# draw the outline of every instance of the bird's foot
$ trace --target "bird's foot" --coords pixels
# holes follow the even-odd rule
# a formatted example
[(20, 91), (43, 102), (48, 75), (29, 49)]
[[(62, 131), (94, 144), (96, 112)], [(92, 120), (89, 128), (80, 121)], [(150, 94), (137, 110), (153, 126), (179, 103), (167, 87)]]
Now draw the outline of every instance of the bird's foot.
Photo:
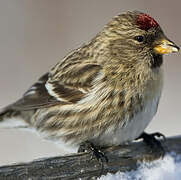
[(85, 143), (80, 144), (78, 151), (79, 152), (92, 152), (91, 160), (95, 157), (97, 159), (101, 166), (100, 176), (102, 175), (104, 168), (104, 161), (108, 162), (108, 159), (104, 152), (99, 148), (101, 147), (97, 147), (92, 144), (94, 143), (88, 142), (83, 142)]
[(102, 151), (100, 147), (97, 147), (92, 144), (94, 143), (88, 142), (83, 142), (85, 143), (80, 144), (78, 151), (79, 152), (84, 152), (88, 151), (89, 153), (91, 150), (92, 154), (92, 158), (91, 158), (92, 160), (94, 155), (98, 161), (99, 161), (102, 165), (104, 161), (108, 162), (108, 159), (104, 152)]
[(162, 157), (165, 155), (165, 151), (164, 148), (161, 143), (157, 138), (162, 138), (165, 142), (166, 138), (163, 134), (162, 134), (158, 132), (150, 134), (148, 134), (144, 132), (136, 139), (143, 139), (143, 140), (152, 150), (153, 151), (160, 152)]

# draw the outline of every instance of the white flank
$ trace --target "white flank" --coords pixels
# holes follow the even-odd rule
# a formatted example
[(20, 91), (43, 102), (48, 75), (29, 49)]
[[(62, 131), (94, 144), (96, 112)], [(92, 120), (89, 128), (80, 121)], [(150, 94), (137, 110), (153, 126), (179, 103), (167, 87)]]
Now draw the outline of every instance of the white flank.
[(107, 145), (109, 146), (114, 145), (118, 145), (123, 144), (127, 142), (132, 141), (140, 135), (151, 121), (155, 114), (157, 109), (157, 105), (159, 100), (159, 96), (157, 97), (151, 101), (149, 101), (145, 102), (144, 109), (140, 112), (136, 114), (133, 118), (134, 119), (129, 120), (125, 127), (124, 126), (123, 128), (121, 123), (117, 128), (116, 131), (113, 131), (114, 127), (107, 129), (104, 134), (102, 134), (99, 138), (94, 140), (94, 143), (101, 146), (102, 145)]

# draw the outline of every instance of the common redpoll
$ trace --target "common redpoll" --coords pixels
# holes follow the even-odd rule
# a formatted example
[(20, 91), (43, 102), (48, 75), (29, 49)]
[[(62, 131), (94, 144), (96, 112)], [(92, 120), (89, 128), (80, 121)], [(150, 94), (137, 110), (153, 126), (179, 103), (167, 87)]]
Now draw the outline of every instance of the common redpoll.
[(106, 146), (119, 145), (134, 140), (139, 137), (152, 119), (156, 112), (161, 94), (162, 90), (163, 80), (162, 66), (163, 62), (162, 55), (167, 53), (178, 52), (179, 48), (171, 41), (166, 37), (158, 23), (153, 18), (146, 14), (137, 11), (124, 13), (114, 17), (91, 41), (70, 53), (47, 73), (40, 78), (18, 101), (6, 107), (1, 111), (0, 116), (1, 121), (5, 122), (8, 118), (17, 117), (16, 120), (47, 135), (47, 137), (58, 140), (63, 139), (64, 141), (79, 145), (85, 142), (89, 142), (96, 146)]

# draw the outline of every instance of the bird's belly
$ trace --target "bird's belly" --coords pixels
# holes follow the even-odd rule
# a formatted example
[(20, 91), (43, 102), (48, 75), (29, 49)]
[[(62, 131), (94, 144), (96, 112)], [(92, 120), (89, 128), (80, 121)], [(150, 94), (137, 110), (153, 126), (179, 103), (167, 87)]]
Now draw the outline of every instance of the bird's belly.
[(118, 145), (123, 144), (136, 139), (138, 137), (139, 137), (144, 130), (152, 119), (155, 114), (156, 113), (159, 99), (159, 97), (158, 97), (154, 99), (153, 100), (145, 102), (144, 108), (139, 112), (134, 115), (132, 119), (128, 120), (125, 126), (119, 125), (115, 129), (115, 126), (110, 127), (100, 136), (96, 139), (93, 140), (95, 144), (96, 144), (100, 146), (107, 146)]

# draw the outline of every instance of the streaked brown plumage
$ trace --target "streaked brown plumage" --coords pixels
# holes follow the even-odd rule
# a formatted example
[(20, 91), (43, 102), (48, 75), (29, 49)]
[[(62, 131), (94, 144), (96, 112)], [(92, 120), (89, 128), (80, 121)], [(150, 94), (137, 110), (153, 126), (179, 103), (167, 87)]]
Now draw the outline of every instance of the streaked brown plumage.
[(172, 42), (167, 39), (162, 30), (155, 20), (149, 16), (140, 12), (135, 11), (125, 13), (114, 17), (103, 29), (100, 33), (88, 43), (75, 50), (69, 54), (53, 68), (43, 76), (27, 91), (21, 99), (2, 110), (0, 119), (5, 122), (8, 117), (21, 117), (29, 126), (34, 128), (41, 132), (46, 133), (47, 137), (59, 140), (61, 138), (76, 145), (86, 141), (90, 141), (96, 145), (105, 146), (121, 144), (136, 139), (144, 130), (155, 114), (157, 109), (162, 89), (163, 80), (162, 79), (162, 54), (178, 51), (178, 47)]

